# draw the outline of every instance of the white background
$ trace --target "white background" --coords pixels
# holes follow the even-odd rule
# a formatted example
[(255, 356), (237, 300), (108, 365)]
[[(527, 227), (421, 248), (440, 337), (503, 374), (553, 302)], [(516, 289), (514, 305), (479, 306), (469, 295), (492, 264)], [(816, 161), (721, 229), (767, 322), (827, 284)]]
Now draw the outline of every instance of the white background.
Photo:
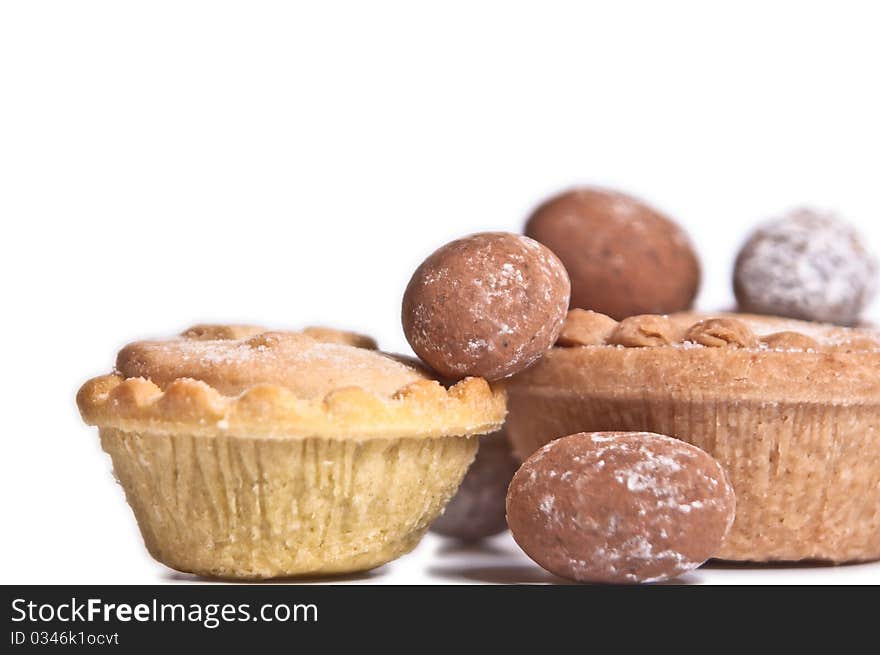
[[(0, 7), (0, 273), (3, 295), (2, 416), (0, 582), (137, 582), (181, 580), (148, 558), (94, 430), (81, 424), (72, 397), (81, 382), (109, 370), (118, 347), (134, 338), (173, 333), (196, 321), (246, 321), (281, 327), (323, 324), (373, 333), (387, 350), (408, 351), (399, 327), (399, 300), (410, 273), (424, 256), (451, 237), (486, 229), (519, 230), (530, 208), (547, 194), (576, 183), (602, 183), (635, 193), (665, 210), (688, 229), (702, 254), (704, 281), (699, 303), (706, 310), (730, 305), (730, 268), (737, 247), (753, 223), (800, 204), (838, 210), (880, 244), (878, 22), (870, 2), (443, 2), (320, 2), (307, 9), (290, 2), (114, 2), (4, 2)], [(463, 552), (429, 538), (417, 552), (357, 582), (540, 581), (548, 579), (504, 538), (480, 552)], [(686, 578), (694, 582), (880, 582), (879, 565), (832, 568), (708, 568)]]

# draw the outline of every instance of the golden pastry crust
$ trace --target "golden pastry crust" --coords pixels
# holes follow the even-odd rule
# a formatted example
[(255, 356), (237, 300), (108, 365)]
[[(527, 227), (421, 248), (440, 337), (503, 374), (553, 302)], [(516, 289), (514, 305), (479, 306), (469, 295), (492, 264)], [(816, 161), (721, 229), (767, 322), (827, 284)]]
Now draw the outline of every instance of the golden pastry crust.
[(358, 571), (381, 565), (412, 549), (455, 492), (477, 451), (477, 435), (497, 431), (505, 418), (505, 391), (475, 377), (445, 388), (420, 366), (370, 349), (376, 344), (363, 336), (320, 328), (301, 333), (267, 332), (255, 326), (196, 326), (174, 340), (137, 342), (121, 349), (115, 373), (87, 381), (76, 398), (85, 422), (99, 426), (102, 446), (112, 459), (114, 471), (135, 514), (147, 548), (156, 559), (178, 570), (226, 578), (251, 579)]
[(147, 430), (152, 433), (222, 434), (282, 438), (303, 438), (316, 436), (350, 439), (388, 438), (423, 438), (453, 435), (464, 436), (488, 433), (501, 427), (505, 413), (505, 397), (503, 389), (493, 389), (481, 378), (468, 378), (447, 389), (434, 380), (422, 380), (409, 384), (389, 398), (355, 387), (339, 389), (321, 398), (300, 398), (284, 387), (266, 384), (256, 385), (236, 396), (226, 396), (202, 381), (184, 378), (176, 380), (163, 389), (147, 379), (108, 375), (88, 380), (76, 397), (84, 421), (90, 425), (135, 431)]
[(505, 428), (520, 459), (552, 439), (575, 432), (606, 430), (649, 431), (674, 436), (706, 450), (724, 466), (737, 492), (737, 517), (718, 557), (726, 559), (757, 561), (815, 559), (839, 562), (880, 558), (880, 352), (880, 333), (866, 329), (852, 329), (770, 317), (732, 314), (702, 315), (688, 312), (650, 323), (648, 327), (672, 324), (681, 329), (681, 339), (666, 345), (641, 340), (629, 347), (609, 343), (553, 348), (543, 359), (508, 382), (509, 413)]
[(89, 424), (133, 431), (148, 430), (153, 433), (224, 434), (249, 436), (292, 437), (373, 438), (461, 436), (488, 433), (500, 427), (505, 415), (505, 395), (502, 387), (491, 388), (482, 378), (468, 378), (447, 389), (421, 369), (381, 353), (340, 343), (345, 333), (334, 332), (334, 341), (321, 340), (300, 332), (261, 332), (243, 339), (217, 337), (222, 334), (240, 334), (239, 326), (227, 326), (239, 332), (224, 332), (214, 325), (210, 330), (185, 331), (184, 338), (164, 341), (140, 341), (122, 348), (117, 359), (117, 373), (89, 380), (78, 392), (77, 402), (84, 420)]

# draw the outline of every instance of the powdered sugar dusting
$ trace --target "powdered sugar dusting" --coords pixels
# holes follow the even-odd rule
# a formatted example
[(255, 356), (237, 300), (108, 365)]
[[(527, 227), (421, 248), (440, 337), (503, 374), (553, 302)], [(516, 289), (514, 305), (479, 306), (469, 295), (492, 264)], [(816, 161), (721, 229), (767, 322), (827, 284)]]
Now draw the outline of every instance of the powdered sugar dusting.
[(858, 234), (852, 227), (830, 214), (800, 209), (786, 217), (773, 221), (759, 228), (744, 247), (737, 260), (736, 285), (738, 301), (746, 311), (787, 316), (821, 322), (850, 324), (856, 321), (861, 311), (874, 293), (877, 267), (874, 259), (865, 249)]
[(368, 391), (390, 395), (410, 383), (427, 377), (424, 373), (412, 366), (375, 351), (337, 343), (319, 341), (300, 333), (290, 332), (268, 332), (243, 340), (208, 340), (178, 339), (131, 344), (121, 351), (117, 363), (118, 370), (126, 377), (146, 377), (161, 387), (179, 378), (190, 378), (206, 382), (222, 393), (233, 395), (259, 384), (277, 384), (288, 388), (305, 398), (322, 397), (334, 390), (349, 387), (360, 387)]

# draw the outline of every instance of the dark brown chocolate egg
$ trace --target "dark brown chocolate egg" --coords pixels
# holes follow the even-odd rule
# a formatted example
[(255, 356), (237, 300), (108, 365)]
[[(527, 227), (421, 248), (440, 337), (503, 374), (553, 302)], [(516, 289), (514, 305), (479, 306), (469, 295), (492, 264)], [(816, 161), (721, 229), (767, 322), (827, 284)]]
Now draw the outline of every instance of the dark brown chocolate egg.
[(507, 233), (480, 233), (451, 242), (431, 254), (413, 274), (403, 297), (402, 320), (405, 334), (414, 351), (424, 362), (444, 376), (454, 379), (479, 375), (489, 380), (504, 378), (525, 369), (553, 345), (562, 327), (569, 301), (570, 287), (568, 276), (561, 262), (550, 250), (530, 238)]
[(442, 516), (432, 524), (431, 531), (449, 537), (471, 542), (498, 534), (506, 530), (505, 503), (508, 486), (519, 465), (518, 461), (513, 457), (506, 434), (501, 431), (481, 438), (478, 452), (458, 491), (446, 507)]
[(594, 188), (583, 188), (564, 193), (547, 201), (535, 210), (525, 226), (526, 234), (549, 247), (563, 262), (571, 278), (571, 306), (600, 312), (618, 320), (634, 315), (672, 313), (690, 308), (698, 290), (700, 279), (700, 265), (689, 240), (681, 228), (668, 218), (638, 200), (618, 192)]
[(676, 439), (651, 433), (604, 432), (576, 434), (553, 441), (531, 455), (514, 476), (507, 497), (508, 524), (517, 543), (538, 565), (559, 576), (583, 582), (610, 583), (652, 582), (672, 578), (699, 566), (717, 552), (734, 519), (735, 495), (719, 463), (697, 447)]

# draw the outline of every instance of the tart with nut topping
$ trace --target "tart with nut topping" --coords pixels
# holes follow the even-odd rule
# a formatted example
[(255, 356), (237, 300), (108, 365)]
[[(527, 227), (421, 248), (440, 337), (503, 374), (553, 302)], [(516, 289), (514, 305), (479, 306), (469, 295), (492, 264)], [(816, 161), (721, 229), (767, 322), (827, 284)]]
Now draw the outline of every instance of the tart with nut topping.
[(359, 571), (379, 566), (412, 549), (458, 487), (477, 449), (476, 435), (497, 431), (505, 417), (505, 396), (481, 378), (468, 378), (447, 389), (416, 365), (375, 350), (375, 342), (364, 336), (320, 328), (297, 332), (268, 332), (254, 326), (194, 326), (175, 339), (132, 343), (119, 352), (115, 373), (86, 382), (76, 399), (84, 421), (99, 428), (101, 440), (135, 515), (150, 554), (172, 568), (203, 575), (252, 579)]
[(635, 316), (617, 322), (602, 314), (572, 309), (555, 347), (535, 366), (509, 380), (509, 413), (506, 429), (520, 459), (556, 437), (583, 431), (620, 430), (649, 431), (678, 437), (709, 452), (726, 468), (737, 494), (737, 518), (718, 557), (725, 559), (754, 561), (789, 560), (860, 561), (880, 558), (880, 333), (764, 316), (737, 314), (700, 315), (695, 313)]

